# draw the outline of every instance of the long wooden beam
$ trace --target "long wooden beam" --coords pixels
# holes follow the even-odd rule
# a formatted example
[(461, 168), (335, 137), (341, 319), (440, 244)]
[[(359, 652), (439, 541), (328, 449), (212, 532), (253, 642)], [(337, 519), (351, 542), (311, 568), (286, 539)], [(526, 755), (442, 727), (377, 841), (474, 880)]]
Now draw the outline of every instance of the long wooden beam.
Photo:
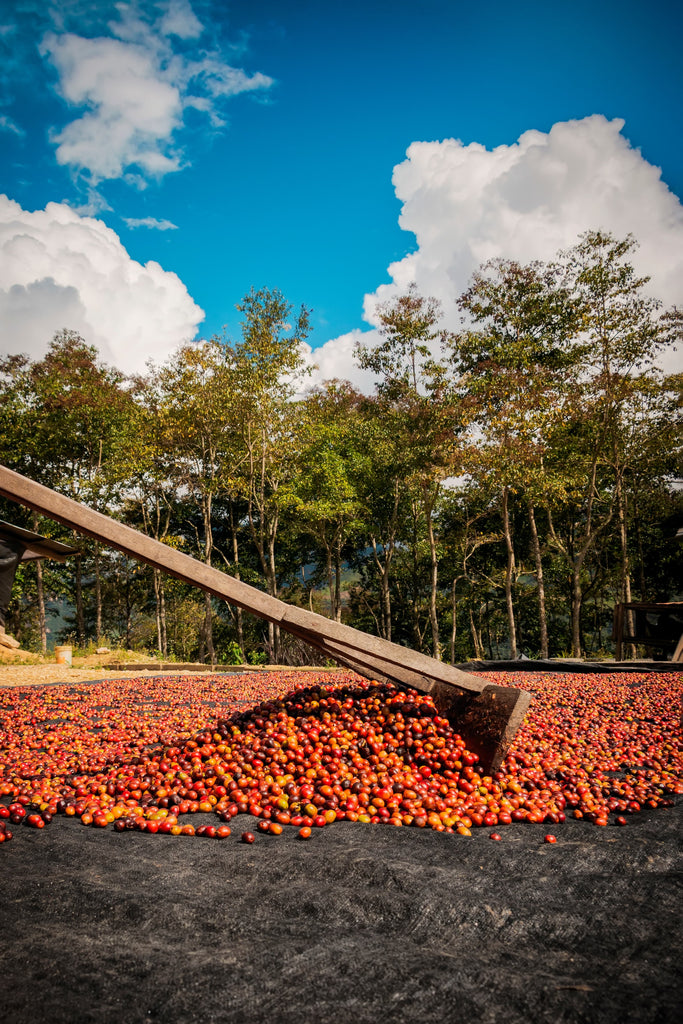
[(526, 712), (531, 695), (519, 689), (496, 686), (479, 676), (454, 668), (422, 654), (281, 601), (113, 519), (0, 465), (0, 494), (166, 573), (279, 626), (283, 630), (300, 638), (326, 655), (372, 679), (392, 682), (402, 688), (411, 687), (433, 696), (441, 712), (448, 717), (477, 752), (485, 765), (491, 769), (500, 762)]

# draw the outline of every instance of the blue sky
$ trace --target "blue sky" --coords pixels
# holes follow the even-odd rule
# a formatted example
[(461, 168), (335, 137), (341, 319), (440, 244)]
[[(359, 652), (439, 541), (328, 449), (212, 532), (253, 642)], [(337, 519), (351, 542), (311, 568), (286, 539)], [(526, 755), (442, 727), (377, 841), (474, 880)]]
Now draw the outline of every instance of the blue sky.
[(681, 117), (681, 5), (675, 2), (469, 3), (441, 0), (375, 2), (294, 0), (144, 0), (116, 5), (102, 0), (1, 0), (0, 26), (5, 55), (0, 110), (1, 190), (11, 201), (3, 218), (0, 314), (5, 321), (2, 350), (37, 352), (63, 326), (81, 330), (110, 359), (137, 369), (145, 355), (163, 359), (184, 336), (239, 331), (235, 304), (251, 286), (279, 288), (291, 302), (313, 308), (311, 346), (326, 346), (326, 372), (351, 375), (348, 339), (370, 329), (373, 304), (413, 280), (449, 306), (481, 255), (544, 256), (589, 226), (637, 234), (665, 302), (679, 301), (670, 262), (656, 265), (656, 254), (681, 253), (683, 176)]

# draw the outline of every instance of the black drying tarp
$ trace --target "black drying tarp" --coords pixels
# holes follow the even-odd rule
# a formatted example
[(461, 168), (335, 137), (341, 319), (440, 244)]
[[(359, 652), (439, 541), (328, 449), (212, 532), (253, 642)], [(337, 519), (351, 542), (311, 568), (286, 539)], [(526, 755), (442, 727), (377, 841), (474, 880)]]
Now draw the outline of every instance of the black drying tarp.
[[(573, 819), (556, 826), (526, 824), (498, 827), (502, 841), (490, 840), (491, 828), (474, 829), (471, 839), (416, 829), (343, 822), (314, 831), (310, 841), (301, 841), (291, 826), (278, 838), (258, 834), (251, 847), (238, 841), (241, 832), (257, 824), (247, 814), (232, 820), (232, 835), (223, 841), (84, 828), (75, 818), (58, 818), (42, 831), (16, 825), (14, 840), (0, 846), (0, 935), (2, 1012), (4, 1020), (32, 1024), (231, 1022), (242, 1024), (461, 1024), (559, 1024), (679, 1024), (682, 998), (681, 839), (683, 805), (629, 816), (627, 826), (596, 827)], [(198, 814), (187, 819), (196, 825), (217, 819)], [(556, 844), (543, 843), (548, 832), (557, 836)]]
[[(0, 847), (2, 927), (2, 1005), (5, 1020), (24, 1022), (268, 1022), (283, 1024), (383, 1024), (387, 1022), (595, 1022), (610, 1024), (679, 1022), (681, 997), (680, 806), (630, 817), (627, 827), (597, 827), (573, 821), (557, 826), (519, 824), (499, 829), (503, 841), (491, 841), (489, 829), (473, 830), (472, 839), (416, 829), (341, 823), (315, 831), (310, 841), (299, 841), (296, 828), (286, 828), (281, 838), (258, 835), (252, 847), (241, 843), (238, 835), (254, 821), (244, 815), (232, 821), (233, 834), (224, 841), (96, 830), (62, 817), (41, 832), (17, 825), (14, 840)], [(554, 846), (542, 841), (550, 830), (558, 837)]]
[(479, 672), (485, 675), (488, 672), (513, 672), (520, 673), (529, 672), (589, 674), (638, 673), (662, 673), (683, 671), (683, 664), (678, 662), (646, 660), (642, 661), (601, 661), (593, 662), (576, 659), (531, 659), (524, 657), (518, 659), (503, 661), (490, 661), (474, 660), (454, 666), (472, 672)]

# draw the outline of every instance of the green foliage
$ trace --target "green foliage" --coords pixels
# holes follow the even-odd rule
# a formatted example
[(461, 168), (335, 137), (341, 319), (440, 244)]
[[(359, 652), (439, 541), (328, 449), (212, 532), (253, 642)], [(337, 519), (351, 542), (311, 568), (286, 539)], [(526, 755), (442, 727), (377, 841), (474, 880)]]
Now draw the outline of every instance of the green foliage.
[[(132, 382), (100, 361), (97, 351), (72, 331), (59, 332), (40, 361), (14, 355), (0, 360), (0, 461), (277, 596), (454, 662), (480, 657), (609, 651), (612, 608), (628, 594), (642, 600), (681, 598), (683, 546), (672, 539), (683, 521), (680, 490), (680, 376), (663, 377), (654, 360), (683, 334), (681, 312), (661, 309), (629, 262), (635, 243), (594, 231), (548, 265), (496, 260), (481, 267), (459, 301), (463, 329), (451, 335), (440, 326), (441, 309), (414, 288), (377, 309), (380, 340), (376, 347), (358, 346), (357, 359), (378, 378), (375, 395), (365, 397), (340, 380), (306, 394), (303, 345), (310, 329), (308, 309), (294, 310), (278, 290), (252, 289), (239, 304), (241, 337), (184, 345), (165, 363)], [(70, 610), (64, 631), (82, 646), (103, 640), (185, 661), (315, 663), (316, 655), (276, 630), (83, 538), (77, 538), (80, 556), (62, 566), (44, 565), (42, 603), (65, 599)], [(42, 642), (36, 567), (20, 567), (8, 623), (24, 644), (39, 649)], [(4, 501), (0, 515), (72, 543), (64, 530)]]
[(228, 642), (226, 646), (222, 649), (221, 663), (231, 665), (241, 665), (245, 663), (244, 654), (239, 644), (233, 640)]

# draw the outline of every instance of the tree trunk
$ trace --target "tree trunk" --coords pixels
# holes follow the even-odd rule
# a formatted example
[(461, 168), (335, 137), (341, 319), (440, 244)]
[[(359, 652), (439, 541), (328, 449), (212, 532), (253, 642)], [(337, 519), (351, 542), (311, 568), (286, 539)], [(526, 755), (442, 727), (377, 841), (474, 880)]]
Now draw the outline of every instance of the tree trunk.
[(581, 609), (582, 599), (581, 574), (586, 557), (597, 538), (607, 527), (611, 521), (614, 511), (614, 501), (610, 504), (608, 512), (596, 528), (593, 524), (593, 509), (596, 492), (598, 453), (597, 449), (592, 462), (585, 517), (581, 539), (577, 544), (573, 529), (567, 544), (562, 543), (555, 530), (551, 512), (548, 508), (548, 520), (550, 535), (556, 547), (564, 556), (571, 571), (571, 622), (572, 648), (571, 657), (581, 658)]
[(77, 637), (79, 646), (85, 647), (85, 625), (82, 584), (82, 557), (80, 553), (76, 556), (75, 563), (75, 589), (76, 611)]
[(636, 526), (636, 531), (638, 555), (638, 576), (640, 596), (640, 601), (645, 602), (647, 598), (647, 590), (645, 574), (644, 558), (642, 540), (642, 532), (640, 526), (640, 516), (638, 510), (634, 508), (634, 519)]
[(594, 628), (597, 635), (597, 647), (599, 651), (603, 651), (603, 634), (602, 625), (604, 608), (603, 593), (601, 589), (597, 594), (594, 603), (595, 612), (594, 621)]
[[(487, 597), (484, 605), (485, 615), (485, 620), (488, 654), (490, 660), (493, 660), (493, 655), (492, 638), (490, 624), (490, 610), (488, 597)], [(481, 617), (481, 608), (480, 610), (480, 619)], [(483, 651), (483, 644), (482, 649)]]
[(540, 642), (540, 659), (547, 659), (549, 655), (547, 620), (545, 595), (542, 558), (533, 505), (529, 504), (528, 509), (532, 540), (532, 545), (536, 569), (537, 585), (537, 594), (539, 614)]
[(423, 488), (424, 502), (424, 507), (430, 553), (430, 591), (429, 614), (432, 636), (432, 655), (435, 660), (441, 659), (437, 602), (438, 588), (438, 554), (433, 525), (433, 509), (438, 491), (438, 483), (434, 495), (430, 495), (427, 487)]
[(509, 632), (510, 652), (510, 658), (513, 660), (517, 658), (517, 644), (516, 627), (512, 593), (512, 582), (515, 570), (515, 556), (509, 517), (509, 491), (507, 485), (504, 485), (502, 495), (502, 514), (507, 556), (505, 583), (505, 593)]
[(571, 627), (572, 629), (572, 647), (571, 656), (574, 658), (581, 658), (581, 632), (580, 628), (582, 597), (581, 578), (581, 573), (583, 560), (575, 562), (572, 573)]
[[(230, 522), (233, 557), (233, 573), (236, 579), (240, 581), (239, 556), (239, 551), (237, 533), (234, 521), (234, 515), (233, 504), (231, 500), (230, 507)], [(242, 609), (236, 605), (235, 610), (235, 620), (238, 645), (244, 656), (244, 637)]]
[(382, 545), (383, 549), (383, 559), (379, 556), (377, 539), (371, 535), (371, 543), (373, 550), (373, 559), (379, 572), (380, 588), (380, 621), (381, 625), (380, 634), (386, 641), (391, 641), (392, 631), (392, 621), (390, 579), (390, 569), (394, 547), (393, 538), (386, 545)]
[(456, 604), (456, 589), (457, 581), (455, 577), (452, 582), (451, 597), (451, 614), (452, 616), (450, 642), (450, 664), (455, 665), (455, 645), (457, 633)]
[(95, 554), (94, 558), (95, 568), (95, 588), (96, 610), (96, 636), (97, 646), (100, 646), (102, 631), (102, 597), (101, 582), (100, 559), (100, 546), (98, 542), (95, 543)]
[[(47, 652), (47, 642), (46, 613), (44, 595), (44, 587), (43, 566), (42, 559), (36, 559), (36, 591), (38, 608), (41, 651), (44, 657)], [(32, 518), (32, 527), (34, 532), (38, 532), (38, 517), (35, 513)]]
[(157, 650), (162, 654), (161, 614), (160, 613), (159, 586), (159, 579), (160, 571), (157, 569), (153, 569), (153, 580), (155, 595), (155, 612), (157, 632)]
[(125, 569), (126, 575), (124, 592), (125, 598), (125, 623), (126, 647), (129, 651), (131, 648), (132, 607), (130, 595), (130, 577), (129, 566), (127, 563)]
[(412, 626), (414, 638), (414, 648), (421, 652), (422, 648), (423, 632), (420, 627), (419, 591), (418, 592), (419, 570), (418, 535), (418, 520), (417, 503), (412, 502), (412, 550), (413, 572), (411, 599), (411, 606)]
[(154, 568), (153, 575), (154, 585), (158, 648), (161, 655), (166, 659), (168, 652), (165, 599), (165, 592), (163, 582), (163, 578), (160, 570)]
[(386, 640), (391, 641), (392, 637), (392, 615), (389, 568), (389, 561), (387, 560), (382, 571), (381, 584), (382, 618), (384, 625), (384, 635)]
[(484, 654), (481, 638), (475, 623), (472, 609), (470, 606), (469, 613), (470, 628), (473, 642), (475, 657), (480, 660), (483, 660)]
[[(271, 596), (277, 597), (278, 588), (275, 558), (275, 535), (274, 531), (269, 539), (268, 562), (268, 586)], [(268, 623), (269, 641), (271, 648), (271, 657), (274, 664), (278, 664), (280, 657), (280, 629), (278, 625), (273, 623)]]
[(332, 553), (330, 545), (325, 542), (326, 562), (326, 569), (328, 589), (329, 611), (329, 616), (332, 620), (336, 618), (335, 611), (335, 603), (334, 596), (335, 590), (334, 586), (333, 571)]
[(341, 581), (342, 570), (341, 565), (340, 539), (335, 546), (334, 561), (335, 587), (335, 606), (334, 617), (336, 622), (341, 622), (342, 614)]
[(239, 607), (235, 607), (235, 621), (238, 645), (244, 657), (244, 630), (242, 609)]
[(212, 600), (211, 595), (206, 591), (204, 596), (205, 604), (205, 610), (204, 631), (206, 650), (206, 654), (212, 667), (216, 664), (216, 660), (212, 632)]
[[(616, 494), (621, 556), (621, 579), (620, 583), (621, 601), (628, 604), (632, 599), (630, 565), (628, 546), (628, 535), (626, 509), (626, 500), (623, 489), (623, 479), (621, 474), (617, 472)], [(632, 636), (635, 630), (633, 614), (632, 610), (627, 610), (624, 617), (627, 632)], [(628, 644), (628, 655), (631, 659), (635, 659), (637, 653), (635, 644)]]
[(47, 652), (46, 610), (45, 609), (42, 559), (37, 559), (36, 564), (36, 587), (38, 608), (41, 651), (44, 657)]
[[(400, 490), (399, 481), (395, 479), (394, 484), (393, 504), (388, 537), (386, 542), (383, 546), (383, 562), (381, 566), (381, 607), (384, 632), (384, 639), (391, 641), (392, 637), (392, 615), (390, 581), (390, 573), (395, 547), (400, 497)], [(375, 539), (373, 536), (372, 542), (375, 561), (379, 564)]]
[(160, 585), (159, 590), (160, 602), (160, 612), (162, 651), (164, 658), (168, 658), (168, 637), (165, 592), (165, 587), (163, 578), (160, 574)]
[[(204, 561), (208, 566), (212, 566), (213, 540), (211, 516), (212, 508), (212, 494), (206, 494), (203, 500), (204, 538)], [(205, 598), (204, 636), (206, 652), (212, 666), (215, 664), (215, 654), (212, 631), (212, 611), (210, 594), (206, 593)]]
[(341, 557), (339, 549), (339, 541), (335, 540), (334, 545), (324, 540), (326, 559), (326, 567), (329, 601), (329, 616), (333, 621), (341, 622)]

